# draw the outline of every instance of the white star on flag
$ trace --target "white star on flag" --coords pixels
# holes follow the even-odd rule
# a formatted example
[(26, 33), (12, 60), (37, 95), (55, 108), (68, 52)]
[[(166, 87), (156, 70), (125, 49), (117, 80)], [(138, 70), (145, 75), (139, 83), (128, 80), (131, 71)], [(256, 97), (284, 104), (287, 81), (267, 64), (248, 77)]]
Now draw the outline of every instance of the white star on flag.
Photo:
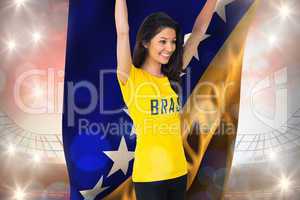
[[(184, 37), (184, 46), (191, 35), (191, 33), (187, 33), (189, 34), (185, 34)], [(200, 42), (201, 42), (210, 36), (211, 35), (205, 34), (202, 38)], [(198, 50), (197, 52), (196, 50), (194, 57), (198, 60), (199, 60)], [(179, 76), (182, 76), (186, 73), (183, 73)]]
[(184, 76), (186, 73), (182, 72), (180, 73), (180, 77)]
[(80, 191), (81, 195), (83, 196), (85, 200), (94, 200), (96, 196), (108, 188), (109, 187), (102, 187), (103, 182), (103, 178), (101, 175), (101, 177), (97, 183), (94, 187), (93, 189)]
[(215, 13), (216, 11), (218, 15), (222, 18), (225, 23), (226, 21), (226, 12), (225, 7), (229, 4), (235, 1), (236, 0), (218, 0), (216, 7)]
[(122, 109), (124, 110), (123, 111), (129, 116), (130, 116), (129, 113), (128, 109), (126, 107)]
[(131, 161), (134, 157), (134, 152), (128, 151), (127, 145), (124, 137), (122, 137), (119, 147), (117, 151), (106, 151), (102, 152), (104, 153), (114, 162), (112, 167), (108, 175), (109, 176), (118, 171), (119, 170), (121, 170), (126, 176), (128, 169), (129, 165), (129, 161)]

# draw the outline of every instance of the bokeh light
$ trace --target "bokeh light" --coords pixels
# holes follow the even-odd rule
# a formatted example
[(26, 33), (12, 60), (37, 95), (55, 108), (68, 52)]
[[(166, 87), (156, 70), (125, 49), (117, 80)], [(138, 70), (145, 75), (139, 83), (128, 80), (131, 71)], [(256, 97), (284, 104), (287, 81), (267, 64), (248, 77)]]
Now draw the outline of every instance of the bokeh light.
[(19, 188), (17, 188), (14, 194), (14, 200), (25, 200), (26, 195), (24, 191), (25, 190), (23, 190)]
[(16, 40), (9, 39), (11, 40), (9, 40), (6, 42), (7, 48), (9, 51), (12, 51), (16, 50), (17, 45), (15, 41)]

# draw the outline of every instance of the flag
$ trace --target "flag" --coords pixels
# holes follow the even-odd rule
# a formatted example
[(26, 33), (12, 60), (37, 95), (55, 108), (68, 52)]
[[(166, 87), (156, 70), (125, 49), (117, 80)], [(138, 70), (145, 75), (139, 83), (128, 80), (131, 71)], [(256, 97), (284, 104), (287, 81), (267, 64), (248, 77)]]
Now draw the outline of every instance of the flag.
[[(132, 122), (123, 101), (116, 77), (116, 33), (114, 19), (114, 1), (108, 0), (90, 0), (84, 1), (70, 0), (69, 9), (66, 59), (64, 88), (63, 133), (63, 142), (70, 183), (70, 195), (72, 200), (92, 199), (110, 199), (135, 200), (131, 178), (136, 138)], [(198, 50), (182, 77), (182, 117), (184, 146), (189, 169), (187, 199), (221, 199), (224, 194), (224, 190), (230, 169), (233, 153), (238, 121), (240, 85), (243, 53), (248, 28), (256, 6), (256, 0), (220, 0), (204, 38), (199, 45)], [(182, 28), (186, 40), (189, 36), (195, 19), (204, 5), (205, 0), (188, 1), (172, 0), (159, 1), (155, 0), (132, 0), (128, 2), (131, 50), (133, 49), (136, 35), (139, 27), (145, 17), (154, 12), (161, 11), (165, 12), (178, 22)]]

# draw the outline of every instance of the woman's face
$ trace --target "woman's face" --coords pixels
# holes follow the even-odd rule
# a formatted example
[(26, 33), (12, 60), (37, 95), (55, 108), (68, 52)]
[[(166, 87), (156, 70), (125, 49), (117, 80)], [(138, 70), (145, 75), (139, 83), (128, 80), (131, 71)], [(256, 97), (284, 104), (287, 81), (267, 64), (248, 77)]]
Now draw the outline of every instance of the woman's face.
[(164, 28), (157, 34), (153, 37), (149, 43), (144, 46), (148, 49), (148, 56), (153, 60), (161, 64), (166, 64), (168, 63), (171, 56), (175, 50), (176, 48), (176, 32), (174, 29), (170, 28)]

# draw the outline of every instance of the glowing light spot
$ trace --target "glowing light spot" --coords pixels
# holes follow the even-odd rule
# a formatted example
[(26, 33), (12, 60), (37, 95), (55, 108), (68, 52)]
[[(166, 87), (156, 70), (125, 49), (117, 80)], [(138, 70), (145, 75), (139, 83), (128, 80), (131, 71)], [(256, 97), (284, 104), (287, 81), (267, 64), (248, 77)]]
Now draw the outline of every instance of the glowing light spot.
[(16, 45), (17, 46), (15, 41), (13, 40), (9, 40), (7, 43), (7, 47), (9, 51), (13, 51), (16, 49)]
[(35, 32), (33, 33), (32, 34), (32, 38), (33, 42), (37, 43), (38, 42), (42, 39), (42, 36), (40, 32)]
[(16, 7), (19, 7), (24, 6), (27, 0), (14, 0), (14, 3)]
[(25, 197), (26, 195), (24, 191), (18, 188), (15, 192), (14, 195), (14, 199), (17, 200), (25, 200)]
[(268, 39), (269, 43), (272, 45), (274, 45), (277, 41), (277, 37), (274, 35), (270, 35)]
[(289, 6), (285, 5), (282, 5), (279, 9), (280, 15), (282, 18), (286, 18), (290, 16), (291, 12), (291, 8), (290, 10)]
[(35, 154), (33, 157), (33, 160), (35, 163), (39, 163), (41, 160), (41, 158), (39, 154)]
[(289, 179), (285, 177), (282, 177), (280, 180), (279, 185), (282, 191), (288, 191), (290, 187), (291, 183)]
[(272, 151), (268, 153), (268, 157), (271, 161), (275, 161), (277, 157), (276, 153)]
[(13, 155), (15, 154), (16, 150), (14, 145), (11, 144), (9, 145), (7, 150), (8, 154)]

